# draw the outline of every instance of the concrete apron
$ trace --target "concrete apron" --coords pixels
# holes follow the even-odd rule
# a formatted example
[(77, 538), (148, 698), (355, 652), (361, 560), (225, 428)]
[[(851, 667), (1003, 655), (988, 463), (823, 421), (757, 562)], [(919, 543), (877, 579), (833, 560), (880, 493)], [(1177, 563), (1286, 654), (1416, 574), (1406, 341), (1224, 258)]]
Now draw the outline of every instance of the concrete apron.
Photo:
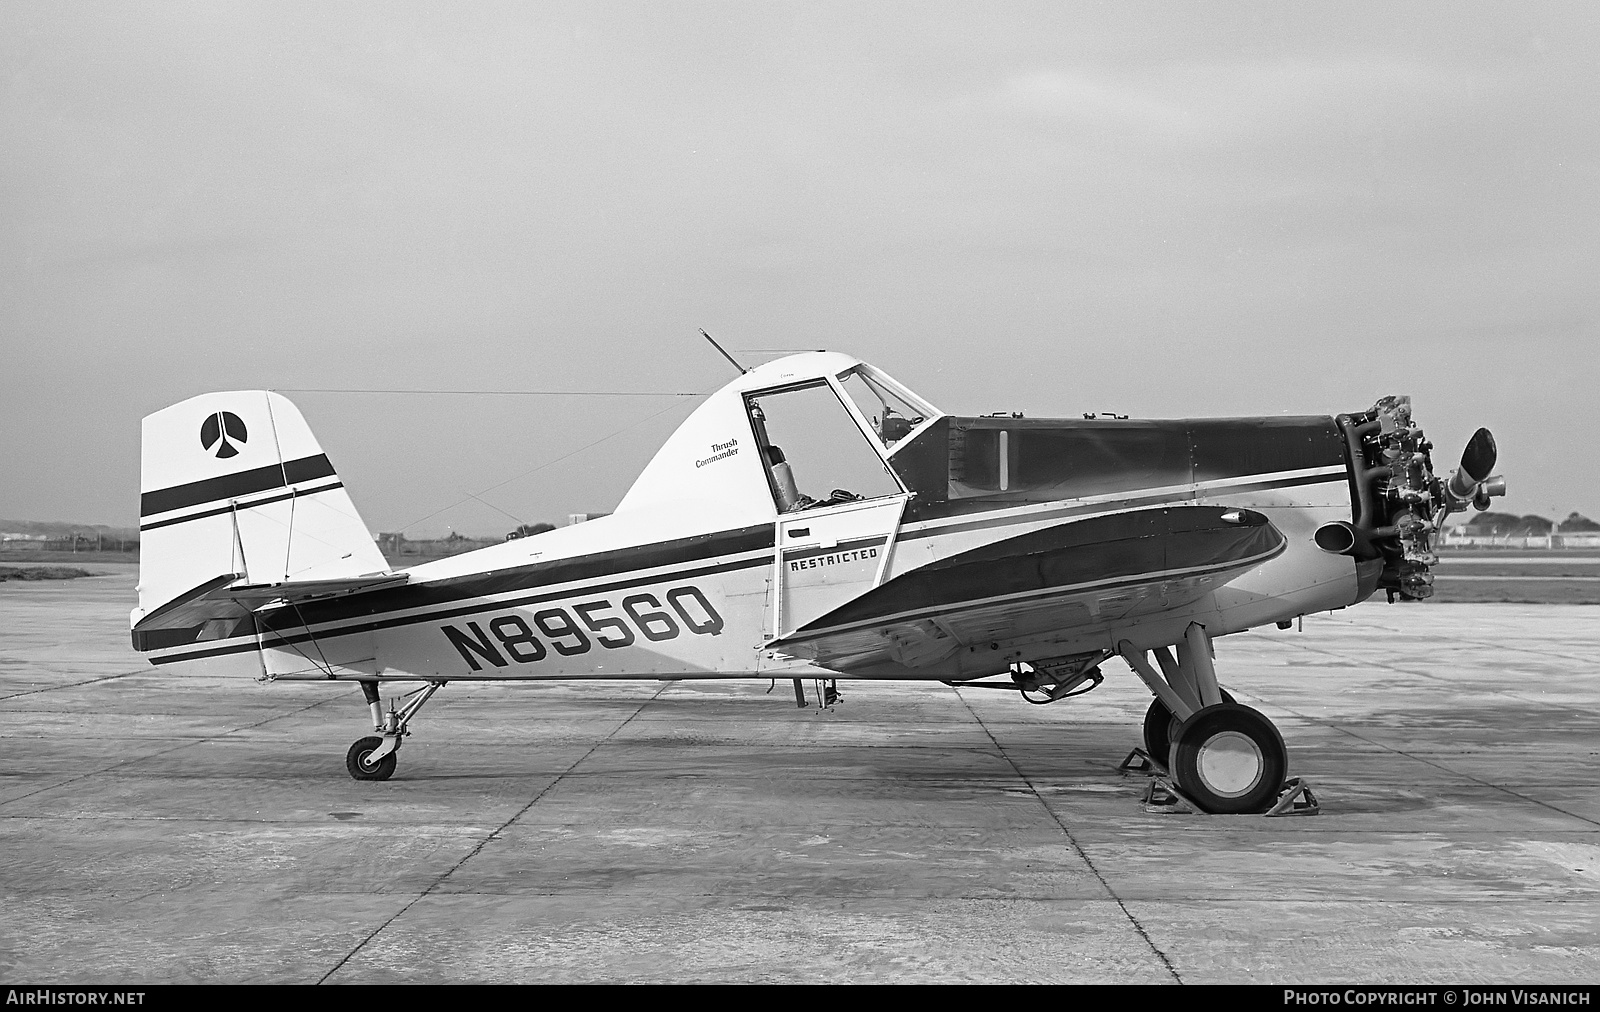
[(1107, 684), (1084, 699), (1035, 708), (1011, 694), (930, 686), (844, 684), (845, 701), (832, 713), (796, 709), (788, 686), (762, 683), (450, 685), (423, 711), (388, 783), (355, 783), (343, 771), (344, 749), (368, 727), (355, 686), (246, 684), (163, 676), (126, 647), (133, 578), (118, 575), (66, 582), (0, 584), (0, 980), (68, 983), (486, 981), (1591, 982), (1600, 978), (1600, 690), (1592, 672), (1600, 608), (1499, 605), (1366, 606), (1306, 620), (1304, 633), (1268, 630), (1220, 640), (1217, 663), (1223, 685), (1276, 720), (1290, 748), (1292, 774), (1311, 779), (1324, 813), (1308, 819), (1147, 814), (1141, 778), (1118, 775), (1150, 697), (1118, 660), (1106, 664)]

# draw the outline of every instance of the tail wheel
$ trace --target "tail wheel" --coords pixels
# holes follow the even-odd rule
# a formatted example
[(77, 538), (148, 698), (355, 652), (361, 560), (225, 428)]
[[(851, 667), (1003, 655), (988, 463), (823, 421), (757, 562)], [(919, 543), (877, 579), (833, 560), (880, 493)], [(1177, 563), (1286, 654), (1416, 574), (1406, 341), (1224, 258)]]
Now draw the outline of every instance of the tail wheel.
[(354, 779), (362, 781), (383, 781), (389, 779), (395, 771), (397, 760), (397, 752), (391, 752), (374, 763), (368, 763), (368, 757), (383, 744), (383, 738), (375, 736), (369, 736), (357, 740), (348, 750), (346, 758), (347, 770)]
[[(1170, 746), (1181, 724), (1163, 701), (1157, 696), (1152, 701), (1144, 719), (1143, 732), (1146, 753), (1158, 762), (1166, 762), (1170, 756)], [(1230, 704), (1235, 702), (1233, 697), (1224, 689), (1219, 689), (1223, 701)]]
[(1177, 785), (1204, 810), (1217, 814), (1239, 814), (1265, 810), (1276, 797), (1288, 770), (1287, 753), (1279, 732), (1266, 716), (1249, 707), (1231, 703), (1221, 703), (1199, 710), (1174, 733), (1168, 767)]

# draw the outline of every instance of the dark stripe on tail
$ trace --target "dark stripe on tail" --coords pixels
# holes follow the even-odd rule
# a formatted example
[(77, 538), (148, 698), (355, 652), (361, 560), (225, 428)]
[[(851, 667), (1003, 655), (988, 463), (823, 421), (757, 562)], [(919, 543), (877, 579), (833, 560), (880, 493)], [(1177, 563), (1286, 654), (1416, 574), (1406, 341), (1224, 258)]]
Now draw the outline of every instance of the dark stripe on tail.
[(143, 493), (141, 497), (141, 518), (227, 499), (233, 499), (290, 485), (336, 475), (335, 470), (325, 454), (312, 456)]

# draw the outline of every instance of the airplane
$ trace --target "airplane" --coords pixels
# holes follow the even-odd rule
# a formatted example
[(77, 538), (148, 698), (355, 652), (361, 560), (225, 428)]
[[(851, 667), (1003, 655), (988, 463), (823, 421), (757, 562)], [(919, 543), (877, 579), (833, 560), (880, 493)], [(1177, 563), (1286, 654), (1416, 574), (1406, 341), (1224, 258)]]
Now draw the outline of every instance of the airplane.
[[(450, 680), (789, 678), (803, 707), (806, 679), (832, 705), (841, 679), (918, 681), (1015, 690), (1032, 703), (1056, 703), (1099, 686), (1104, 662), (1119, 657), (1153, 694), (1142, 728), (1144, 750), (1200, 810), (1219, 814), (1264, 812), (1284, 789), (1289, 757), (1276, 725), (1219, 686), (1214, 661), (1217, 637), (1353, 605), (1377, 593), (1414, 601), (1431, 595), (1434, 536), (1448, 514), (1505, 493), (1491, 433), (1478, 429), (1453, 475), (1439, 478), (1408, 398), (1391, 396), (1356, 414), (1160, 420), (1091, 414), (1069, 418), (948, 415), (871, 364), (838, 352), (802, 352), (747, 369), (703, 401), (657, 452), (610, 515), (399, 570), (388, 564), (302, 415), (286, 397), (264, 390), (204, 393), (143, 418), (138, 606), (130, 615), (133, 646), (165, 669), (247, 673), (257, 679), (359, 682), (375, 729), (348, 748), (346, 770), (358, 781), (388, 780), (418, 712)], [(380, 687), (392, 682), (423, 683), (383, 709)]]

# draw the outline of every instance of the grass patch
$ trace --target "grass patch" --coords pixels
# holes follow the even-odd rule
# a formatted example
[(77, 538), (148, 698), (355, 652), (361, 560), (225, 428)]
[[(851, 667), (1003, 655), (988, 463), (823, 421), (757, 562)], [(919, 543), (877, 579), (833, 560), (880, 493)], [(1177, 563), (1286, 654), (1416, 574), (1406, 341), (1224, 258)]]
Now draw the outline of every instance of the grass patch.
[(1536, 604), (1600, 604), (1600, 581), (1548, 579), (1508, 581), (1484, 580), (1451, 580), (1449, 576), (1436, 574), (1434, 594), (1429, 601), (1444, 603), (1513, 603)]
[(0, 549), (0, 563), (66, 563), (87, 564), (120, 562), (136, 563), (140, 560), (138, 551), (118, 552), (114, 551), (96, 552), (47, 551), (32, 549)]
[(93, 576), (90, 572), (78, 568), (59, 566), (29, 566), (25, 567), (0, 565), (0, 582), (17, 581), (61, 580)]

